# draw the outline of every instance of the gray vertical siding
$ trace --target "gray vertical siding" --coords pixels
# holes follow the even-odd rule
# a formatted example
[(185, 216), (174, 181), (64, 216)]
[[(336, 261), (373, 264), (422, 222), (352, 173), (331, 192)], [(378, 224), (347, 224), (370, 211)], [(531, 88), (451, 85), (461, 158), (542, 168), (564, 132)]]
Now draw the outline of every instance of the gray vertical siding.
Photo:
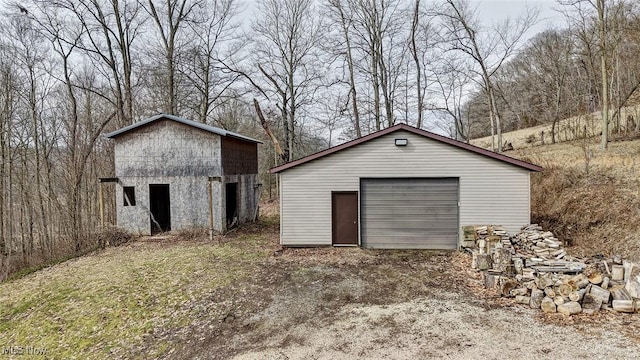
[(151, 177), (160, 176), (221, 176), (221, 154), (220, 136), (176, 122), (168, 120), (163, 120), (134, 130), (119, 136), (116, 140), (115, 152), (115, 172), (117, 177), (136, 176), (147, 176)]
[[(116, 193), (117, 209), (117, 222), (119, 226), (138, 234), (150, 235), (149, 202), (149, 184), (170, 184), (170, 200), (171, 224), (172, 229), (199, 227), (209, 228), (208, 183), (208, 177), (192, 177), (120, 177)], [(222, 208), (221, 182), (213, 182), (214, 214), (214, 228), (218, 231), (224, 230), (224, 213), (217, 210)], [(123, 206), (122, 186), (135, 186), (136, 206)]]
[[(331, 191), (359, 191), (360, 178), (420, 177), (450, 177), (459, 178), (459, 222), (460, 226), (476, 224), (503, 224), (509, 231), (514, 232), (530, 221), (529, 204), (529, 171), (512, 165), (401, 130), (287, 170), (281, 172), (281, 244), (291, 246), (331, 245)], [(407, 138), (409, 142), (406, 147), (395, 147), (394, 138)]]
[[(133, 130), (118, 136), (115, 140), (115, 173), (119, 181), (116, 193), (117, 225), (135, 233), (150, 234), (149, 184), (169, 184), (170, 198), (171, 228), (174, 230), (193, 227), (209, 228), (209, 199), (208, 195), (209, 177), (219, 177), (221, 181), (213, 181), (214, 230), (226, 231), (226, 223), (224, 183), (237, 182), (239, 195), (239, 221), (244, 222), (252, 219), (258, 199), (256, 185), (258, 181), (258, 174), (223, 175), (221, 169), (221, 136), (170, 120), (163, 120)], [(123, 186), (135, 186), (136, 206), (123, 206)]]

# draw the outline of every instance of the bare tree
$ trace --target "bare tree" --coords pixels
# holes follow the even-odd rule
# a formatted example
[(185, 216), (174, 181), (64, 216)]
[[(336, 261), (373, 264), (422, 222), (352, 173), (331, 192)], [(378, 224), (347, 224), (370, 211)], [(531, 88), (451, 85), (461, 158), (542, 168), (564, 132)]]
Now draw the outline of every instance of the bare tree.
[[(74, 44), (74, 51), (83, 53), (84, 58), (92, 62), (109, 85), (105, 87), (100, 96), (113, 103), (117, 110), (117, 118), (116, 123), (120, 126), (130, 125), (134, 116), (134, 53), (133, 49), (134, 43), (140, 34), (145, 17), (138, 2), (122, 2), (118, 0), (98, 1), (63, 0), (54, 2), (39, 0), (34, 0), (35, 9), (41, 13), (56, 13), (59, 18), (65, 17), (67, 22), (75, 21), (78, 25), (80, 33), (80, 40)], [(60, 41), (71, 45), (75, 40), (76, 34), (59, 32)], [(45, 22), (54, 18), (51, 15), (36, 19), (44, 29), (51, 28)], [(98, 91), (96, 86), (91, 91)]]
[(535, 60), (539, 65), (538, 69), (541, 80), (538, 84), (538, 90), (539, 94), (553, 94), (550, 98), (551, 101), (545, 101), (543, 112), (548, 113), (550, 109), (553, 112), (547, 116), (552, 124), (551, 134), (552, 142), (556, 142), (557, 128), (562, 115), (568, 115), (562, 111), (562, 102), (565, 96), (567, 78), (569, 74), (569, 68), (571, 65), (570, 58), (573, 52), (573, 45), (570, 36), (565, 32), (550, 30), (542, 33), (532, 40), (528, 50), (524, 52), (525, 57)]
[(472, 80), (471, 65), (467, 59), (459, 59), (453, 56), (442, 56), (438, 61), (436, 65), (431, 69), (433, 81), (433, 85), (429, 90), (429, 98), (433, 100), (426, 103), (426, 108), (432, 112), (436, 119), (436, 126), (447, 132), (451, 138), (468, 142), (470, 139), (470, 133), (471, 121), (465, 115), (464, 107), (466, 99), (470, 95)]
[[(28, 202), (25, 206), (29, 206), (28, 215), (31, 219), (27, 225), (29, 229), (28, 244), (22, 246), (29, 251), (23, 253), (25, 263), (29, 262), (34, 248), (42, 249), (46, 252), (51, 249), (51, 240), (50, 213), (47, 209), (45, 199), (48, 191), (46, 177), (50, 156), (50, 149), (56, 140), (47, 140), (55, 134), (47, 134), (43, 117), (47, 104), (46, 100), (51, 89), (47, 74), (49, 65), (48, 48), (35, 27), (30, 17), (22, 15), (8, 17), (8, 21), (2, 25), (4, 42), (0, 45), (5, 55), (10, 57), (12, 65), (6, 64), (5, 71), (6, 91), (4, 105), (6, 112), (3, 124), (3, 154), (19, 153), (20, 163), (20, 175), (27, 183), (20, 184), (21, 194), (21, 201)], [(13, 173), (11, 155), (8, 156), (9, 174)], [(10, 134), (19, 134), (16, 139)], [(20, 125), (15, 127), (15, 120)], [(19, 223), (23, 224), (22, 216)], [(17, 138), (19, 145), (14, 142)]]
[(417, 38), (420, 26), (420, 14), (421, 16), (420, 0), (415, 0), (413, 12), (413, 17), (410, 35), (410, 49), (415, 65), (416, 88), (417, 94), (417, 120), (416, 127), (421, 128), (423, 120), (424, 99), (422, 85), (422, 66), (417, 45)]
[[(404, 68), (404, 62), (403, 58), (407, 53), (406, 34), (402, 33), (404, 22), (405, 10), (401, 1), (397, 0), (387, 1), (349, 0), (349, 6), (353, 15), (354, 43), (360, 50), (362, 59), (367, 61), (369, 68), (362, 68), (363, 72), (369, 76), (372, 86), (373, 103), (372, 107), (375, 123), (375, 129), (380, 130), (383, 126), (383, 120), (386, 120), (386, 126), (391, 126), (395, 123), (394, 108), (394, 91), (397, 84), (393, 81), (400, 76)], [(380, 111), (384, 107), (384, 119)]]
[(239, 24), (233, 21), (238, 11), (235, 0), (206, 0), (204, 10), (194, 15), (196, 21), (190, 22), (191, 31), (195, 39), (190, 46), (189, 55), (185, 58), (184, 75), (188, 79), (189, 87), (195, 89), (191, 96), (194, 101), (189, 101), (189, 96), (185, 102), (189, 103), (193, 102), (194, 114), (200, 122), (206, 123), (215, 108), (216, 104), (222, 104), (226, 98), (236, 98), (237, 94), (227, 91), (241, 75), (227, 70), (225, 65), (245, 44), (238, 41)]
[(164, 62), (164, 72), (160, 73), (161, 81), (158, 90), (162, 90), (163, 98), (163, 110), (168, 113), (175, 114), (179, 114), (178, 101), (179, 84), (178, 73), (179, 60), (178, 58), (179, 52), (188, 40), (183, 34), (186, 28), (185, 24), (195, 12), (199, 11), (204, 5), (203, 0), (170, 0), (164, 1), (152, 0), (148, 0), (144, 3), (141, 3), (146, 12), (151, 16), (161, 43), (161, 52)]
[[(524, 34), (534, 25), (537, 19), (538, 11), (529, 8), (515, 21), (508, 19), (494, 26), (489, 32), (485, 32), (476, 9), (471, 8), (470, 3), (466, 0), (446, 0), (440, 13), (447, 36), (451, 42), (452, 50), (459, 51), (468, 56), (476, 63), (479, 69), (475, 71), (480, 78), (486, 94), (490, 109), (492, 144), (492, 150), (502, 151), (502, 130), (500, 113), (497, 104), (496, 88), (493, 82), (493, 76), (512, 55), (517, 52), (522, 42)], [(493, 135), (497, 135), (497, 148)]]
[[(15, 74), (16, 69), (6, 40), (0, 40), (0, 282), (6, 277), (9, 271), (9, 260), (12, 254), (13, 244), (13, 217), (10, 210), (13, 203), (12, 185), (14, 181), (13, 170), (13, 155), (15, 147), (12, 143), (14, 128), (13, 122), (16, 104), (18, 80)], [(6, 24), (2, 24), (3, 29), (7, 28)]]
[(607, 67), (607, 58), (606, 54), (607, 50), (607, 42), (606, 38), (607, 32), (605, 0), (596, 0), (596, 7), (598, 15), (598, 43), (600, 54), (600, 64), (602, 91), (602, 126), (601, 149), (606, 150), (608, 146), (609, 118), (609, 88), (608, 90), (609, 83)]
[(328, 6), (330, 17), (333, 16), (332, 20), (339, 25), (343, 42), (338, 45), (337, 53), (344, 53), (345, 60), (348, 68), (348, 77), (350, 101), (352, 106), (352, 112), (354, 128), (356, 137), (360, 138), (362, 134), (360, 123), (360, 116), (358, 108), (358, 99), (356, 83), (355, 67), (353, 55), (352, 41), (351, 40), (352, 35), (353, 17), (348, 6), (344, 4), (344, 0), (329, 0)]
[(574, 27), (585, 29), (582, 33), (589, 33), (592, 22), (595, 23), (597, 43), (597, 52), (590, 50), (591, 42), (587, 39), (583, 39), (583, 44), (587, 48), (588, 58), (593, 59), (592, 54), (596, 54), (599, 59), (600, 83), (601, 90), (599, 95), (601, 108), (601, 117), (602, 131), (600, 148), (605, 151), (608, 146), (609, 127), (610, 123), (609, 104), (610, 100), (609, 77), (609, 62), (613, 55), (609, 41), (612, 36), (610, 29), (609, 8), (615, 8), (619, 5), (619, 1), (591, 0), (560, 0), (560, 4), (566, 8), (565, 14)]
[(255, 37), (255, 66), (259, 69), (265, 93), (274, 101), (280, 113), (285, 141), (284, 150), (286, 161), (295, 159), (296, 136), (299, 122), (299, 111), (302, 107), (311, 103), (321, 75), (323, 67), (319, 60), (318, 45), (322, 35), (320, 19), (313, 15), (315, 11), (312, 0), (263, 0), (258, 5), (259, 15), (253, 25)]

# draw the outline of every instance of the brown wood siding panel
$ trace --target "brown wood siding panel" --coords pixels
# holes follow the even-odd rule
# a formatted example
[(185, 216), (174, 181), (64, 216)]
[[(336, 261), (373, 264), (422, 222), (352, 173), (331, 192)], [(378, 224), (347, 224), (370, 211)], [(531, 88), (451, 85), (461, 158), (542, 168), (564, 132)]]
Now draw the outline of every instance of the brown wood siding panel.
[(223, 174), (226, 175), (251, 174), (258, 174), (258, 161), (257, 144), (228, 137), (222, 137), (222, 158)]

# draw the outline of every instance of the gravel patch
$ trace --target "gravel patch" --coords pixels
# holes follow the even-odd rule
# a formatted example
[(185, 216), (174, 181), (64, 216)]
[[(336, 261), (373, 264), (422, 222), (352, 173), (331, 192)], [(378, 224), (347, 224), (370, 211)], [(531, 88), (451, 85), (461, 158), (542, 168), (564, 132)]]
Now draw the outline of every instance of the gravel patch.
[(627, 359), (640, 357), (640, 345), (615, 332), (599, 329), (588, 334), (574, 327), (540, 323), (535, 311), (524, 308), (507, 308), (489, 309), (462, 301), (457, 293), (441, 294), (437, 299), (423, 298), (397, 304), (364, 306), (360, 305), (349, 305), (340, 310), (331, 322), (322, 325), (321, 319), (315, 319), (274, 333), (263, 345), (263, 349), (240, 354), (233, 359), (325, 359), (348, 358), (387, 359), (442, 358), (455, 359), (468, 359), (472, 358), (497, 359), (531, 357), (543, 359)]

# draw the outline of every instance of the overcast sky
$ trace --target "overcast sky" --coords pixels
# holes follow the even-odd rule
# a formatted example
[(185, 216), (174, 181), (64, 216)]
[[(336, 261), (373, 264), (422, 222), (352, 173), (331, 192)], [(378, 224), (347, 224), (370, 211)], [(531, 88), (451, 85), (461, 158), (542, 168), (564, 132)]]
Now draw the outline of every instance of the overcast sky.
[[(527, 6), (540, 8), (540, 23), (534, 28), (534, 33), (538, 32), (553, 26), (557, 27), (561, 25), (563, 20), (561, 15), (553, 9), (558, 7), (557, 0), (469, 0), (472, 4), (477, 5), (479, 10), (483, 16), (489, 23), (496, 20), (501, 20), (509, 16), (514, 17), (521, 13)], [(242, 8), (245, 8), (245, 14), (251, 17), (256, 0), (238, 0)], [(8, 8), (6, 0), (0, 0), (0, 10)], [(435, 0), (427, 0), (426, 2), (432, 2)], [(136, 1), (134, 0), (124, 0), (127, 1)]]
[(501, 20), (507, 17), (516, 17), (524, 11), (527, 6), (540, 9), (539, 21), (533, 32), (539, 32), (545, 29), (553, 27), (561, 27), (563, 20), (562, 15), (553, 9), (558, 9), (558, 4), (556, 0), (470, 0), (474, 5), (478, 6), (479, 11), (482, 13), (484, 19), (490, 22), (497, 20)]

